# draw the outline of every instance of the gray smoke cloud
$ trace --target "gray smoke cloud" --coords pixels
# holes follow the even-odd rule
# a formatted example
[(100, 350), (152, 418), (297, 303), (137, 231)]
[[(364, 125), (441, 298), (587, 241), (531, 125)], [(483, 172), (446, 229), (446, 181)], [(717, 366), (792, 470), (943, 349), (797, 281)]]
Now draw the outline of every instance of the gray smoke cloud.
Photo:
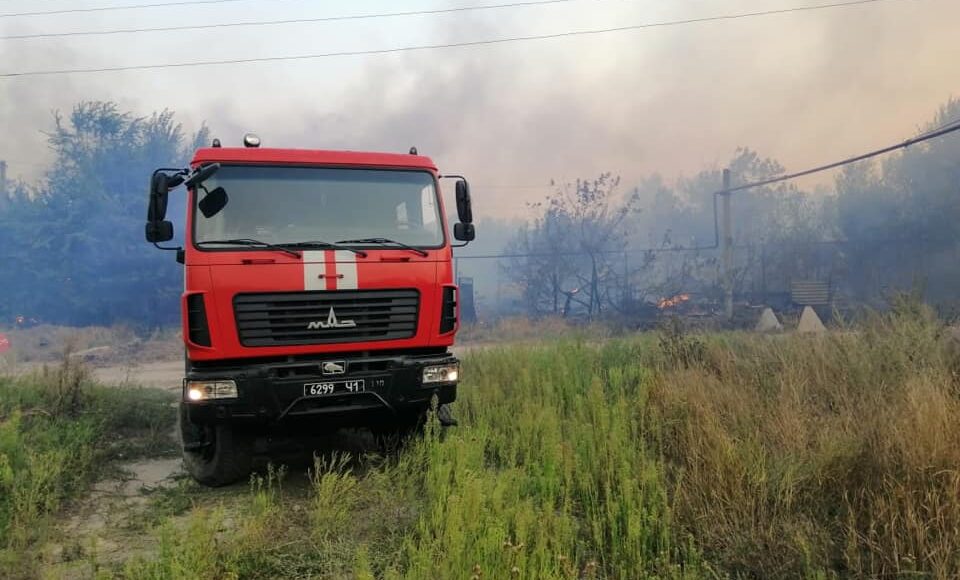
[[(960, 61), (956, 57), (955, 22), (960, 21), (960, 4), (952, 0), (893, 0), (859, 7), (578, 38), (276, 65), (0, 81), (0, 122), (15, 142), (0, 144), (0, 158), (9, 157), (13, 171), (34, 176), (36, 170), (16, 162), (44, 158), (42, 130), (50, 126), (50, 109), (67, 109), (79, 99), (114, 99), (142, 114), (169, 107), (193, 130), (204, 120), (226, 142), (236, 143), (244, 131), (258, 129), (267, 145), (405, 151), (412, 145), (436, 159), (443, 170), (468, 174), (474, 182), (479, 214), (512, 217), (549, 191), (549, 181), (614, 171), (629, 185), (656, 171), (668, 179), (725, 163), (737, 146), (748, 146), (795, 169), (907, 137), (956, 91)], [(719, 4), (702, 0), (668, 7), (641, 2), (597, 2), (560, 20), (532, 20), (533, 11), (444, 19), (419, 43), (434, 43), (646, 22), (759, 9), (747, 0)], [(59, 44), (40, 51), (35, 44), (2, 46), (6, 70), (87, 63)], [(791, 6), (794, 1), (764, 2), (763, 10)], [(251, 54), (271, 54), (270, 46), (261, 43)]]
[[(21, 177), (33, 179), (42, 174), (50, 160), (42, 131), (49, 130), (52, 125), (52, 109), (44, 105), (55, 102), (48, 98), (53, 95), (78, 95), (78, 89), (70, 77), (49, 77), (34, 83), (26, 83), (14, 81), (0, 81), (0, 124), (4, 136), (0, 144), (0, 160), (7, 160), (11, 169), (10, 178)], [(4, 70), (10, 70), (41, 66), (48, 62), (61, 62), (69, 66), (76, 64), (75, 56), (63, 47), (55, 46), (30, 47), (16, 44), (9, 46), (0, 45)]]

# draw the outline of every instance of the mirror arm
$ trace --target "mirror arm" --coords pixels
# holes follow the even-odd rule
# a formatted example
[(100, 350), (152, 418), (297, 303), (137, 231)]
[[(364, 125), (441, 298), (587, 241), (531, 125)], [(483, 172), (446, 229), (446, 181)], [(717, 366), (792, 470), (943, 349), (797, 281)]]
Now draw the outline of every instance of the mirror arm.
[(168, 172), (174, 175), (186, 175), (189, 171), (188, 169), (180, 168), (170, 168), (164, 167), (156, 169), (153, 173), (155, 174), (162, 172)]
[(158, 249), (168, 251), (176, 251), (176, 261), (181, 264), (185, 264), (185, 251), (183, 247), (167, 247), (161, 246), (157, 243), (152, 244)]
[[(167, 177), (183, 177), (189, 173), (189, 169), (177, 168), (157, 168), (153, 173), (151, 180), (159, 173), (167, 173), (171, 174)], [(182, 179), (179, 184), (178, 182), (172, 186), (171, 189), (177, 187), (183, 183)], [(151, 197), (153, 196), (153, 192), (151, 190)]]
[(459, 244), (451, 244), (451, 248), (461, 248), (466, 246), (471, 242), (467, 241)]

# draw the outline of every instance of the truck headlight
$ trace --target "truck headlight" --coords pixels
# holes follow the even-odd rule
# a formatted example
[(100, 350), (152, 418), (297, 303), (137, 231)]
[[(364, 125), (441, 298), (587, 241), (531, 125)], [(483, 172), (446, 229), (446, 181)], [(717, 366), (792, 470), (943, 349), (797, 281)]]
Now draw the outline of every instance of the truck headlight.
[(185, 388), (187, 400), (196, 402), (217, 399), (229, 399), (238, 397), (238, 392), (236, 383), (232, 380), (219, 380), (217, 381), (188, 381)]
[(435, 365), (424, 367), (422, 375), (422, 384), (443, 383), (453, 383), (458, 381), (459, 377), (459, 363), (451, 363), (442, 365)]

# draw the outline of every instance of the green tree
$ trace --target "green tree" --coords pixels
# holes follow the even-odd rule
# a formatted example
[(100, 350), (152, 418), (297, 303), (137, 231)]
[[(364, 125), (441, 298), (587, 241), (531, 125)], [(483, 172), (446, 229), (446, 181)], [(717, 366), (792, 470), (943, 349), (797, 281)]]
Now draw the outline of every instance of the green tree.
[[(48, 142), (56, 157), (42, 181), (30, 195), (20, 194), (0, 219), (18, 226), (3, 241), (8, 266), (0, 272), (0, 283), (14, 299), (0, 303), (0, 316), (22, 314), (49, 322), (75, 325), (108, 324), (123, 320), (148, 327), (171, 322), (177, 319), (177, 299), (183, 275), (170, 255), (156, 251), (143, 241), (147, 186), (152, 170), (161, 166), (184, 166), (192, 148), (207, 137), (203, 129), (188, 144), (182, 128), (169, 110), (141, 118), (120, 110), (117, 104), (108, 102), (81, 102), (67, 118), (55, 113), (53, 130), (48, 135)], [(173, 219), (184, 212), (171, 208)]]
[[(912, 146), (880, 163), (865, 162), (847, 167), (837, 179), (837, 218), (840, 230), (847, 241), (846, 254), (851, 292), (861, 300), (878, 300), (891, 292), (924, 286), (927, 299), (940, 303), (956, 302), (955, 290), (960, 281), (960, 269), (956, 265), (960, 246), (960, 138), (951, 135)], [(923, 129), (928, 130), (960, 120), (960, 99), (950, 99)]]

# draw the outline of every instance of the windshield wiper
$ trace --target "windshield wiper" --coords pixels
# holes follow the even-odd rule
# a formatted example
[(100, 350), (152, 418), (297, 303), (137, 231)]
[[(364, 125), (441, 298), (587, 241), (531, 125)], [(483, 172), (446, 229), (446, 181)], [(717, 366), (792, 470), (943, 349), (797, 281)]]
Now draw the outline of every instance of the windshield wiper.
[(366, 257), (367, 253), (361, 250), (340, 245), (340, 242), (336, 243), (333, 243), (321, 241), (303, 241), (283, 244), (284, 247), (301, 248), (319, 248), (350, 251), (361, 257)]
[(279, 245), (272, 244), (258, 240), (246, 238), (239, 238), (241, 239), (208, 240), (197, 242), (197, 246), (206, 245), (236, 245), (250, 247), (257, 247), (286, 253), (295, 257), (300, 258), (301, 254), (295, 251)]
[(407, 250), (412, 251), (423, 257), (429, 256), (429, 253), (423, 250), (395, 240), (379, 237), (381, 238), (366, 238), (346, 240), (341, 240), (336, 243), (341, 244), (371, 244), (386, 245), (391, 244)]

